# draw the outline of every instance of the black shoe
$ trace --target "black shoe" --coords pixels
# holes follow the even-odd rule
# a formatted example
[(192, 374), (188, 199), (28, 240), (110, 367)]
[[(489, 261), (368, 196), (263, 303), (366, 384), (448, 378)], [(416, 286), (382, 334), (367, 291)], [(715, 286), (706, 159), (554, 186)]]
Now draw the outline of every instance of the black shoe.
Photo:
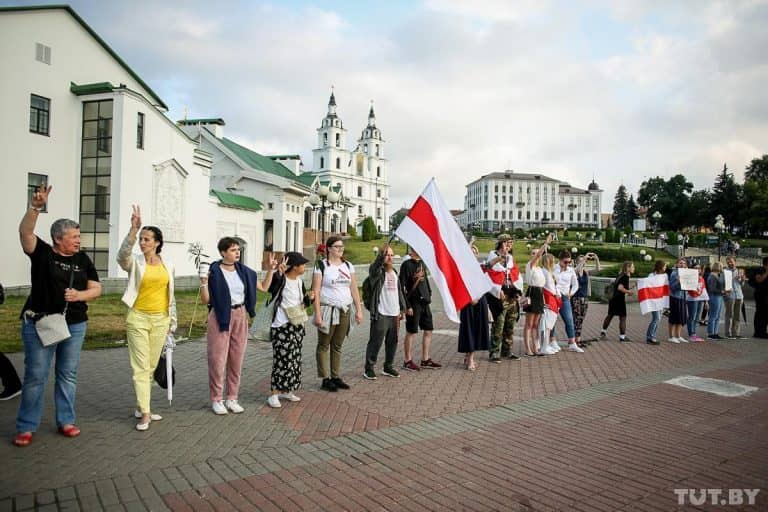
[(16, 390), (5, 388), (1, 394), (0, 392), (0, 401), (10, 400), (11, 399), (21, 394), (22, 391), (21, 388), (15, 389)]
[(520, 360), (520, 357), (516, 355), (513, 353), (512, 353), (507, 356), (510, 360), (516, 361)]
[(652, 345), (660, 345), (660, 342), (656, 340), (648, 339), (650, 340), (646, 340), (646, 343)]
[(382, 372), (383, 375), (389, 376), (395, 378), (399, 378), (400, 376), (399, 372), (392, 367), (385, 367)]
[(365, 369), (364, 372), (363, 376), (365, 379), (372, 380), (376, 380), (377, 378), (375, 371), (372, 369)]
[(494, 356), (489, 358), (489, 361), (493, 363), (501, 363), (501, 358), (497, 356)]
[(337, 390), (337, 386), (335, 382), (331, 379), (323, 379), (322, 383), (321, 388), (330, 392), (336, 392)]
[(625, 337), (623, 338), (619, 338), (619, 342), (632, 342), (632, 341), (629, 337)]
[(342, 380), (343, 379), (336, 377), (338, 378), (332, 378), (331, 380), (337, 389), (347, 390), (351, 387)]

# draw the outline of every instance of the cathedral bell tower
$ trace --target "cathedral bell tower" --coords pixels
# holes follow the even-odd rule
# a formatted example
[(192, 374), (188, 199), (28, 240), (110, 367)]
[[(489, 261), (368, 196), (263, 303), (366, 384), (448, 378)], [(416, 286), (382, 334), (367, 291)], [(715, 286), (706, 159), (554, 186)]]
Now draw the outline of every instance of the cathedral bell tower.
[(339, 171), (347, 168), (347, 164), (348, 152), (345, 148), (346, 144), (346, 129), (344, 129), (341, 119), (337, 116), (335, 95), (332, 90), (328, 105), (328, 111), (317, 131), (318, 136), (317, 149), (313, 149), (313, 170), (318, 171), (330, 170)]

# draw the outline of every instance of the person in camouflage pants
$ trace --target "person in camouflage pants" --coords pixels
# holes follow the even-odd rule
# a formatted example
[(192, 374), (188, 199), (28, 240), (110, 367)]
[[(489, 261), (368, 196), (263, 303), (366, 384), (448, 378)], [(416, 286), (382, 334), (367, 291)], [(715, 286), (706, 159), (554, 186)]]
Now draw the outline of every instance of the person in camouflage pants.
[(502, 302), (502, 311), (494, 319), (492, 330), (492, 335), (490, 353), (490, 359), (494, 362), (500, 362), (500, 358), (504, 358), (519, 359), (512, 351), (513, 333), (516, 321), (519, 319), (519, 309), (517, 299), (505, 296)]

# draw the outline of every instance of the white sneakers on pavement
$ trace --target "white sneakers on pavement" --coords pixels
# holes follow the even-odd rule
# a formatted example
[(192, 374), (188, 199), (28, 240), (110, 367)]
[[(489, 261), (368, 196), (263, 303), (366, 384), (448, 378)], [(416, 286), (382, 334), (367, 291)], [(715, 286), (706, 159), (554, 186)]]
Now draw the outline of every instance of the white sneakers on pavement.
[(301, 400), (301, 398), (296, 395), (292, 392), (285, 394), (280, 394), (279, 393), (278, 398), (283, 399), (285, 399), (292, 402), (297, 402)]
[(581, 353), (586, 352), (575, 343), (570, 343), (568, 347), (568, 351), (572, 352)]
[(227, 408), (222, 401), (213, 401), (212, 404), (212, 409), (215, 415), (224, 415), (228, 414), (228, 412)]
[[(161, 415), (152, 413), (151, 415), (150, 413), (150, 420), (153, 421), (160, 421), (164, 418)], [(143, 415), (142, 414), (139, 410), (135, 410), (134, 413), (134, 417), (138, 419), (141, 419)]]
[(244, 408), (243, 407), (239, 405), (238, 400), (234, 399), (235, 400), (225, 400), (224, 404), (226, 408), (227, 409), (233, 413), (238, 414), (244, 412)]
[(675, 337), (670, 337), (668, 340), (669, 343), (679, 344), (681, 342), (679, 338)]
[(279, 400), (279, 395), (275, 394), (269, 396), (267, 400), (268, 405), (273, 408), (278, 408), (282, 407), (282, 406)]

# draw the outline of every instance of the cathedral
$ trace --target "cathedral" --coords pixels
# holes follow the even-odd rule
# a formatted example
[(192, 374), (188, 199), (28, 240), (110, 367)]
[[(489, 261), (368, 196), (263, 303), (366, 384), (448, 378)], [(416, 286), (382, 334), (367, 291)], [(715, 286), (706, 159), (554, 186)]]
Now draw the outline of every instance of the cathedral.
[(347, 130), (338, 114), (335, 96), (332, 91), (329, 101), (327, 113), (317, 131), (317, 148), (313, 150), (312, 172), (318, 176), (321, 183), (327, 183), (331, 188), (343, 190), (343, 195), (353, 206), (347, 217), (350, 223), (358, 229), (365, 217), (373, 218), (379, 231), (385, 233), (389, 232), (389, 193), (387, 161), (384, 155), (384, 141), (381, 132), (377, 126), (373, 105), (371, 105), (368, 117), (368, 123), (362, 131), (353, 150), (347, 149)]

